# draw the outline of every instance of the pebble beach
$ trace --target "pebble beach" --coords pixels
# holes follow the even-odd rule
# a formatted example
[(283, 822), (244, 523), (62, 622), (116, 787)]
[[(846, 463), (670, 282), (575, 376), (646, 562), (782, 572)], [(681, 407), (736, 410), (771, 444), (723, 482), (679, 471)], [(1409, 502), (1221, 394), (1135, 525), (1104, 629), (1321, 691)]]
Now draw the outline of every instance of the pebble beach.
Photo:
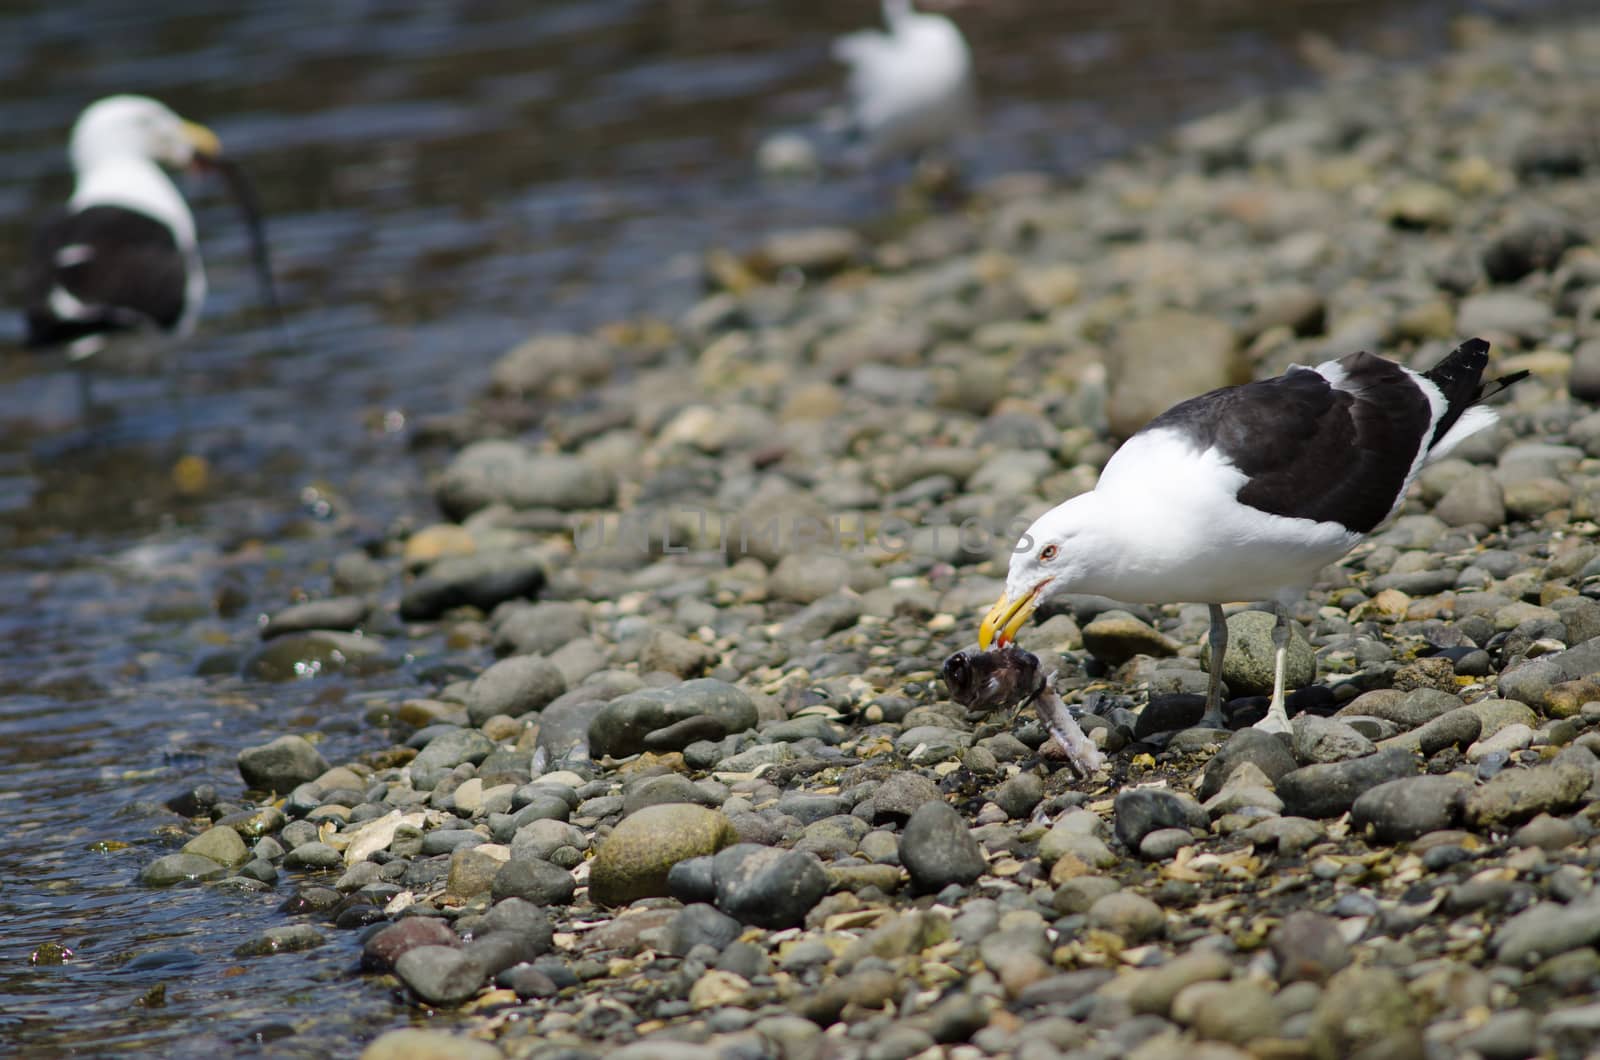
[[(330, 760), (315, 716), (240, 754), (235, 785), (189, 788), (169, 801), (168, 850), (140, 867), (140, 885), (223, 887), (284, 914), (236, 956), (288, 961), (339, 936), (358, 939), (363, 988), (396, 997), (407, 1015), (364, 1046), (366, 1060), (652, 1058), (1159, 1060), (1584, 1057), (1600, 1033), (1600, 228), (1600, 22), (1526, 31), (1464, 17), (1445, 56), (1396, 70), (1353, 54), (1325, 54), (1321, 84), (1204, 117), (1065, 186), (1035, 173), (988, 180), (955, 210), (913, 202), (882, 228), (781, 231), (702, 254), (703, 296), (676, 316), (619, 320), (588, 333), (537, 333), (504, 353), (471, 407), (415, 424), (411, 440), (434, 504), (346, 547), (248, 637), (218, 645), (195, 666), (218, 681), (342, 678), (362, 751)], [(950, 653), (972, 648), (1021, 526), (1093, 482), (1119, 441), (1178, 399), (1365, 348), (1422, 369), (1473, 335), (1492, 342), (1492, 374), (1530, 370), (1500, 407), (1501, 422), (1424, 471), (1398, 516), (1325, 574), (1293, 613), (1291, 739), (1251, 730), (1272, 682), (1269, 613), (1230, 607), (1230, 734), (1193, 728), (1206, 686), (1206, 606), (1131, 607), (1088, 596), (1045, 610), (1021, 633), (1110, 765), (1085, 781), (1063, 767), (1032, 713), (973, 713), (951, 701), (939, 672)]]

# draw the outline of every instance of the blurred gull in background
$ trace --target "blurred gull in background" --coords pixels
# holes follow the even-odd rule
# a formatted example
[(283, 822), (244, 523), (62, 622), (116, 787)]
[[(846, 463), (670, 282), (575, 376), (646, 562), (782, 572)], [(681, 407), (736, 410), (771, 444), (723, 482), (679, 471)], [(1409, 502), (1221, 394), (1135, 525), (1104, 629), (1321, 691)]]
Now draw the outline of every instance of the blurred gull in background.
[(850, 67), (849, 86), (853, 130), (862, 140), (873, 163), (906, 155), (915, 156), (946, 144), (975, 122), (976, 98), (970, 49), (960, 30), (945, 16), (916, 12), (910, 0), (883, 0), (883, 15), (889, 31), (862, 30), (841, 37), (834, 43), (833, 56)]
[[(117, 95), (98, 100), (83, 111), (71, 131), (69, 153), (77, 182), (66, 207), (51, 213), (36, 229), (29, 261), (24, 312), (28, 347), (63, 349), (75, 365), (102, 351), (113, 333), (155, 331), (181, 340), (192, 334), (208, 290), (193, 216), (181, 193), (161, 167), (208, 167), (223, 174), (243, 207), (265, 302), (274, 313), (278, 312), (255, 193), (242, 172), (222, 158), (220, 140), (210, 129), (183, 119), (157, 100), (137, 95)], [(93, 411), (87, 373), (78, 372), (84, 414)]]
[(25, 310), (29, 346), (63, 346), (74, 361), (99, 353), (110, 333), (150, 325), (182, 337), (191, 332), (206, 294), (206, 282), (196, 239), (195, 222), (186, 202), (159, 164), (185, 167), (220, 154), (220, 143), (212, 131), (180, 118), (163, 104), (145, 97), (127, 95), (104, 98), (84, 111), (71, 133), (70, 154), (78, 182), (65, 210), (54, 214), (36, 230)]

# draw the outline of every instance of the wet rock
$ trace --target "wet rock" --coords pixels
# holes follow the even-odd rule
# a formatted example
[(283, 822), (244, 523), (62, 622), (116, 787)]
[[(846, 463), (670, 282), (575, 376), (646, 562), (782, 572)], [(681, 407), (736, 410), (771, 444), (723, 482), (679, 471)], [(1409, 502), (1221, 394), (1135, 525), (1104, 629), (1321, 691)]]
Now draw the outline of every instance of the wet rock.
[(1585, 242), (1584, 234), (1558, 213), (1545, 210), (1526, 210), (1494, 234), (1483, 254), (1484, 270), (1493, 284), (1512, 284), (1530, 273), (1554, 268), (1566, 250)]
[(1415, 774), (1419, 767), (1416, 755), (1404, 749), (1393, 749), (1362, 758), (1335, 763), (1305, 766), (1281, 777), (1277, 783), (1277, 793), (1284, 803), (1286, 812), (1294, 816), (1313, 818), (1335, 817), (1347, 811), (1362, 793), (1384, 782)]
[(658, 671), (688, 678), (697, 677), (712, 667), (717, 662), (717, 653), (707, 645), (691, 640), (669, 630), (655, 629), (638, 659), (643, 672)]
[(1143, 973), (1128, 997), (1134, 1012), (1158, 1015), (1165, 1017), (1169, 1015), (1174, 1000), (1183, 989), (1196, 983), (1224, 981), (1231, 977), (1232, 965), (1222, 954), (1205, 950), (1193, 949), (1159, 967)]
[(1234, 770), (1229, 779), (1217, 793), (1204, 804), (1204, 808), (1213, 819), (1229, 814), (1249, 812), (1253, 810), (1263, 810), (1272, 815), (1283, 813), (1283, 802), (1273, 791), (1270, 780), (1252, 764), (1244, 763)]
[(901, 863), (906, 867), (916, 888), (924, 892), (936, 892), (950, 884), (968, 885), (980, 878), (986, 870), (986, 864), (979, 846), (961, 815), (943, 801), (925, 803), (913, 813), (901, 838), (899, 851)]
[(1134, 733), (1136, 739), (1144, 739), (1155, 734), (1176, 731), (1189, 728), (1197, 724), (1203, 715), (1205, 704), (1205, 695), (1200, 693), (1171, 693), (1160, 695), (1153, 695), (1138, 715)]
[(721, 851), (713, 859), (717, 908), (743, 923), (776, 930), (799, 925), (828, 889), (828, 876), (814, 855), (797, 851), (741, 843)]
[(1537, 1022), (1533, 1013), (1525, 1009), (1513, 1009), (1509, 1011), (1494, 1013), (1483, 1023), (1458, 1039), (1455, 1044), (1462, 1049), (1471, 1051), (1489, 1060), (1525, 1060), (1537, 1053)]
[(342, 867), (343, 863), (342, 855), (330, 845), (316, 841), (299, 844), (287, 853), (284, 859), (284, 865), (289, 868), (316, 870), (327, 870)]
[(445, 558), (434, 563), (406, 589), (401, 598), (399, 608), (400, 617), (406, 621), (430, 621), (455, 608), (471, 606), (487, 613), (505, 601), (535, 597), (546, 583), (544, 561), (537, 555), (512, 552), (496, 552)]
[(1279, 1026), (1280, 1018), (1270, 993), (1257, 983), (1247, 980), (1234, 982), (1205, 984), (1203, 990), (1204, 1001), (1194, 1013), (1194, 1031), (1204, 1039), (1243, 1045), (1272, 1036)]
[(1414, 689), (1404, 693), (1399, 689), (1379, 689), (1356, 698), (1338, 712), (1335, 717), (1360, 716), (1380, 717), (1404, 729), (1415, 729), (1461, 706), (1461, 700), (1437, 689)]
[(357, 629), (372, 609), (367, 600), (357, 597), (335, 597), (292, 605), (277, 611), (261, 629), (262, 640), (269, 640), (287, 633), (318, 630), (349, 631)]
[(1382, 783), (1362, 793), (1351, 806), (1351, 822), (1356, 829), (1383, 843), (1407, 842), (1428, 833), (1452, 827), (1460, 817), (1462, 800), (1471, 787), (1470, 782), (1455, 776), (1425, 776), (1400, 778)]
[(794, 817), (806, 825), (818, 825), (817, 829), (807, 828), (808, 837), (833, 832), (832, 822), (847, 821), (859, 826), (859, 834), (864, 834), (867, 829), (866, 823), (857, 818), (845, 816), (852, 810), (849, 801), (838, 796), (812, 795), (804, 792), (792, 791), (780, 796), (777, 806), (778, 813)]
[(541, 710), (567, 690), (565, 678), (557, 667), (546, 659), (536, 656), (512, 656), (493, 664), (474, 681), (466, 693), (468, 716), (474, 725), (480, 725), (494, 715), (501, 714), (516, 717), (528, 712)]
[(874, 789), (871, 800), (874, 811), (873, 820), (879, 822), (887, 820), (906, 820), (925, 804), (943, 801), (937, 786), (920, 773), (908, 771), (901, 771), (892, 774)]
[(1575, 764), (1556, 762), (1526, 769), (1507, 770), (1466, 796), (1463, 805), (1463, 816), (1469, 826), (1477, 828), (1500, 828), (1527, 820), (1541, 813), (1560, 812), (1579, 804), (1592, 780), (1589, 770)]
[(444, 770), (450, 770), (465, 763), (478, 764), (497, 748), (494, 742), (477, 729), (454, 728), (442, 732), (427, 742), (413, 760), (411, 768), (428, 767)]
[[(1222, 678), (1233, 696), (1269, 695), (1274, 687), (1276, 649), (1271, 638), (1276, 616), (1264, 611), (1242, 611), (1226, 618), (1229, 638), (1223, 661)], [(1315, 653), (1299, 623), (1291, 623), (1285, 666), (1285, 684), (1288, 689), (1302, 688), (1312, 683), (1316, 675)], [(1201, 664), (1208, 672), (1211, 665), (1209, 640), (1201, 646)]]
[(1490, 472), (1476, 465), (1465, 470), (1453, 483), (1434, 507), (1434, 514), (1447, 525), (1454, 527), (1477, 525), (1493, 528), (1503, 525), (1506, 520), (1506, 508), (1503, 488)]
[(240, 866), (250, 859), (250, 854), (239, 834), (233, 828), (219, 825), (207, 830), (184, 845), (182, 853), (202, 856), (229, 868)]
[(213, 880), (222, 877), (226, 871), (225, 867), (209, 857), (191, 853), (178, 853), (163, 856), (150, 863), (140, 872), (140, 882), (146, 886), (162, 887), (184, 882)]
[(530, 964), (515, 966), (502, 972), (496, 976), (496, 985), (513, 991), (521, 998), (528, 999), (546, 998), (556, 996), (561, 988), (546, 972)]
[(639, 753), (645, 749), (644, 739), (650, 733), (690, 718), (704, 715), (717, 719), (728, 733), (741, 732), (754, 726), (758, 719), (755, 705), (742, 690), (723, 681), (705, 678), (689, 681), (669, 689), (648, 689), (621, 696), (602, 708), (590, 724), (588, 736), (591, 754), (618, 757)]
[(581, 393), (584, 388), (605, 381), (616, 361), (616, 356), (608, 345), (590, 336), (564, 333), (535, 334), (499, 357), (491, 369), (491, 385), (496, 392), (511, 396), (540, 395), (571, 397)]
[(237, 957), (250, 957), (271, 956), (283, 953), (299, 952), (323, 945), (326, 940), (313, 926), (305, 924), (292, 924), (269, 928), (236, 947), (233, 952)]
[(1418, 1028), (1418, 1014), (1402, 980), (1389, 968), (1357, 965), (1342, 970), (1329, 981), (1312, 1014), (1309, 1038), (1313, 1056), (1320, 1060), (1340, 1060), (1347, 1057), (1385, 1057), (1394, 1060), (1420, 1060), (1424, 1055), (1423, 1039)]
[(571, 873), (557, 865), (537, 858), (513, 858), (504, 863), (493, 876), (491, 887), (492, 898), (497, 902), (515, 897), (536, 906), (564, 905), (571, 903), (575, 895), (576, 885)]
[(1301, 713), (1292, 720), (1292, 742), (1295, 755), (1302, 762), (1309, 764), (1338, 762), (1371, 754), (1376, 750), (1372, 742), (1348, 725), (1336, 719)]
[(590, 868), (589, 894), (592, 901), (604, 905), (624, 905), (640, 898), (670, 894), (666, 877), (675, 864), (699, 856), (710, 855), (738, 841), (738, 836), (729, 820), (719, 811), (692, 804), (665, 804), (647, 807), (623, 819), (599, 846)]
[(1037, 775), (1032, 773), (1021, 773), (1002, 784), (993, 794), (993, 801), (1013, 819), (1021, 819), (1027, 817), (1042, 800), (1044, 792), (1043, 783)]
[(854, 262), (865, 250), (861, 237), (849, 229), (836, 227), (816, 227), (804, 229), (771, 233), (763, 242), (757, 256), (764, 267), (776, 272), (792, 268), (808, 275), (820, 276), (839, 271)]
[[(1568, 382), (1569, 392), (1574, 399), (1593, 403), (1600, 400), (1600, 338), (1589, 338), (1579, 344), (1574, 351)], [(1585, 448), (1592, 450), (1592, 443), (1585, 443)]]
[(249, 789), (286, 793), (301, 784), (310, 782), (328, 770), (329, 764), (309, 741), (299, 735), (287, 735), (260, 746), (247, 748), (239, 753), (237, 763), (241, 774)]
[(362, 1051), (359, 1060), (501, 1060), (503, 1053), (493, 1044), (461, 1034), (453, 1034), (442, 1031), (409, 1028), (386, 1031)]
[(332, 673), (366, 675), (394, 668), (395, 661), (386, 655), (382, 642), (375, 638), (345, 632), (316, 630), (303, 632), (285, 632), (248, 653), (242, 665), (243, 676), (266, 681), (288, 681)]
[(835, 592), (816, 600), (786, 619), (779, 630), (784, 639), (802, 642), (820, 640), (834, 633), (854, 626), (863, 613), (863, 599), (853, 593)]
[(1477, 335), (1488, 332), (1514, 335), (1525, 340), (1536, 340), (1547, 334), (1553, 318), (1552, 310), (1547, 302), (1517, 291), (1495, 290), (1472, 295), (1462, 299), (1457, 311), (1457, 331), (1464, 335)]
[(1350, 949), (1341, 932), (1337, 919), (1304, 909), (1290, 914), (1271, 933), (1267, 942), (1278, 962), (1280, 982), (1287, 983), (1299, 981), (1324, 982), (1351, 962)]
[(777, 563), (768, 581), (770, 591), (779, 599), (805, 605), (827, 598), (850, 580), (852, 566), (846, 557), (822, 552), (805, 552), (786, 555)]
[(1146, 860), (1155, 861), (1166, 860), (1175, 856), (1184, 847), (1194, 843), (1194, 837), (1188, 828), (1160, 828), (1145, 835), (1141, 840), (1137, 849), (1140, 856)]
[(286, 822), (285, 814), (275, 806), (269, 805), (251, 810), (245, 810), (223, 816), (215, 821), (219, 825), (230, 827), (244, 839), (253, 840), (279, 831)]
[[(1126, 438), (1178, 401), (1242, 380), (1236, 376), (1236, 339), (1231, 328), (1221, 320), (1181, 310), (1167, 309), (1125, 322), (1117, 332), (1110, 361), (1111, 387), (1107, 411), (1113, 434)], [(1186, 355), (1176, 359), (1171, 355), (1174, 349), (1183, 349)]]
[(1119, 666), (1137, 655), (1146, 655), (1161, 658), (1176, 655), (1180, 646), (1143, 621), (1124, 611), (1113, 610), (1101, 613), (1083, 627), (1082, 634), (1085, 649), (1108, 666)]
[(479, 932), (464, 948), (465, 955), (480, 969), (485, 978), (493, 977), (514, 966), (527, 963), (545, 951), (536, 948), (528, 939), (508, 932)]
[(1536, 708), (1547, 707), (1553, 689), (1561, 683), (1581, 679), (1600, 671), (1600, 638), (1561, 651), (1539, 656), (1503, 673), (1499, 681), (1500, 694), (1504, 699), (1515, 700)]
[(1525, 703), (1501, 699), (1486, 699), (1470, 704), (1466, 707), (1479, 717), (1481, 725), (1480, 743), (1512, 725), (1522, 725), (1532, 731), (1539, 719)]
[(646, 806), (668, 803), (693, 803), (706, 806), (711, 803), (705, 792), (681, 774), (668, 774), (642, 778), (625, 786), (623, 810), (624, 814), (632, 814)]
[(1511, 845), (1521, 847), (1536, 847), (1550, 851), (1559, 850), (1575, 843), (1582, 837), (1577, 827), (1570, 821), (1545, 814), (1541, 814), (1516, 830), (1511, 837)]
[[(1600, 1032), (1600, 1002), (1592, 1002), (1550, 1012), (1540, 1021), (1540, 1028), (1544, 1035), (1558, 1043), (1561, 1050), (1557, 1055), (1577, 1055), (1578, 1050), (1591, 1044)], [(1589, 976), (1584, 977), (1592, 980), (1592, 968)]]
[(395, 962), (394, 973), (418, 998), (430, 1004), (450, 1006), (458, 1005), (472, 998), (484, 984), (486, 976), (480, 965), (461, 949), (447, 946), (422, 945), (406, 950)]
[(1117, 891), (1097, 899), (1088, 910), (1088, 920), (1091, 925), (1119, 936), (1131, 944), (1162, 936), (1166, 929), (1165, 915), (1159, 906), (1148, 898), (1126, 891)]
[(606, 700), (588, 689), (581, 687), (558, 698), (540, 712), (538, 744), (553, 759), (560, 759), (580, 746), (587, 751), (588, 730), (594, 719), (606, 705)]
[(1056, 913), (1063, 916), (1084, 913), (1100, 898), (1119, 889), (1117, 882), (1107, 877), (1089, 875), (1075, 877), (1061, 883), (1052, 896), (1051, 907)]
[(500, 503), (515, 509), (541, 508), (571, 510), (603, 508), (611, 503), (615, 485), (611, 476), (580, 459), (568, 455), (536, 453), (516, 442), (491, 440), (474, 443), (460, 452), (441, 475), (435, 489), (435, 499), (447, 516), (458, 521), (478, 509)]
[(1600, 942), (1600, 904), (1592, 897), (1566, 906), (1542, 901), (1512, 917), (1496, 929), (1490, 943), (1498, 962), (1506, 964), (1534, 964), (1559, 954)]
[(721, 720), (708, 715), (697, 715), (652, 731), (644, 737), (645, 748), (653, 752), (683, 750), (696, 742), (716, 742), (728, 735)]
[[(582, 607), (566, 601), (548, 601), (534, 604), (508, 604), (495, 612), (494, 631), (494, 648), (502, 656), (532, 655), (550, 657), (566, 646), (588, 636), (588, 619)], [(568, 680), (569, 686), (576, 683)]]
[(1202, 778), (1199, 796), (1201, 800), (1208, 800), (1219, 792), (1228, 778), (1239, 765), (1249, 762), (1258, 768), (1274, 785), (1285, 775), (1297, 768), (1297, 763), (1288, 745), (1276, 736), (1254, 728), (1247, 728), (1234, 733), (1208, 763)]
[(1447, 711), (1418, 728), (1383, 741), (1379, 745), (1379, 749), (1402, 748), (1417, 751), (1429, 757), (1448, 747), (1468, 748), (1478, 738), (1483, 725), (1478, 714), (1466, 707), (1459, 707)]
[(1209, 828), (1209, 815), (1193, 798), (1171, 791), (1153, 788), (1133, 788), (1120, 792), (1114, 802), (1115, 832), (1118, 841), (1131, 850), (1138, 850), (1143, 839), (1149, 834), (1159, 829), (1176, 828)]
[(419, 946), (460, 946), (461, 942), (454, 932), (443, 921), (429, 917), (406, 917), (379, 930), (367, 939), (362, 949), (361, 968), (370, 971), (390, 971), (405, 952)]
[(695, 903), (687, 906), (676, 915), (667, 928), (664, 952), (676, 956), (686, 956), (696, 945), (708, 945), (720, 951), (737, 939), (745, 928), (740, 921), (709, 904)]

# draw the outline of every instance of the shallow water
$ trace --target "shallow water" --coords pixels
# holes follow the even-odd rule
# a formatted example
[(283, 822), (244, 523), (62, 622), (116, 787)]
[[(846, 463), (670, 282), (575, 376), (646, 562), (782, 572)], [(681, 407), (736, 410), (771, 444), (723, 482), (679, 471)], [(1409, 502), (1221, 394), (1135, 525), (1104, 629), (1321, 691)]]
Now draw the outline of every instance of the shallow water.
[[(138, 869), (179, 842), (163, 800), (200, 782), (237, 795), (236, 751), (289, 731), (319, 734), (330, 761), (386, 742), (363, 723), (364, 705), (414, 687), (422, 661), (375, 679), (328, 677), (273, 686), (194, 674), (200, 658), (248, 638), (259, 614), (325, 588), (330, 557), (429, 509), (408, 438), (418, 417), (464, 406), (498, 353), (533, 330), (583, 328), (629, 313), (678, 314), (696, 292), (698, 250), (750, 244), (772, 228), (871, 220), (889, 204), (888, 184), (871, 174), (835, 169), (815, 185), (763, 185), (750, 159), (765, 134), (809, 127), (840, 84), (827, 41), (873, 17), (870, 3), (630, 0), (453, 5), (336, 0), (286, 4), (162, 3), (159, 19), (113, 0), (0, 4), (0, 268), (13, 272), (27, 243), (28, 218), (65, 197), (64, 134), (81, 105), (111, 91), (144, 91), (213, 126), (260, 184), (294, 342), (286, 346), (257, 311), (243, 230), (217, 184), (189, 180), (213, 288), (203, 325), (171, 375), (109, 356), (94, 391), (118, 416), (93, 439), (78, 425), (75, 381), (55, 358), (10, 351), (19, 322), (0, 323), (0, 805), (7, 811), (0, 856), (0, 1044), (41, 1056), (131, 1050), (166, 1056), (354, 1054), (355, 1043), (410, 1017), (405, 1006), (353, 976), (355, 934), (324, 929), (328, 944), (308, 955), (236, 959), (235, 945), (285, 918), (275, 911), (291, 880), (272, 897), (138, 886)], [(1203, 111), (1309, 76), (1294, 45), (1302, 29), (1399, 59), (1441, 48), (1461, 3), (1363, 0), (1141, 4), (1137, 23), (1112, 3), (967, 0), (954, 11), (978, 51), (986, 126), (967, 152), (977, 179), (1024, 168), (1066, 174)], [(180, 490), (172, 471), (182, 454), (202, 455), (210, 472), (200, 489)], [(71, 948), (66, 964), (35, 967), (29, 957), (44, 942)], [(242, 609), (219, 614), (214, 597), (223, 584), (248, 597)], [(165, 983), (164, 1006), (135, 1003)], [(1556, 3), (1518, 6), (1561, 15)]]

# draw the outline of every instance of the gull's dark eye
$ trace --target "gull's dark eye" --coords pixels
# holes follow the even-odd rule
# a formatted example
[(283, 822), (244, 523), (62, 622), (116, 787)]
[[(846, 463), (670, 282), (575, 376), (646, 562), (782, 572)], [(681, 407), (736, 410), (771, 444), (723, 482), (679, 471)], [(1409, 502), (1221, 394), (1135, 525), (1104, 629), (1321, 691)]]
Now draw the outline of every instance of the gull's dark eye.
[(1038, 555), (1039, 562), (1047, 563), (1053, 561), (1057, 556), (1059, 552), (1059, 547), (1055, 544), (1046, 544), (1040, 551)]

